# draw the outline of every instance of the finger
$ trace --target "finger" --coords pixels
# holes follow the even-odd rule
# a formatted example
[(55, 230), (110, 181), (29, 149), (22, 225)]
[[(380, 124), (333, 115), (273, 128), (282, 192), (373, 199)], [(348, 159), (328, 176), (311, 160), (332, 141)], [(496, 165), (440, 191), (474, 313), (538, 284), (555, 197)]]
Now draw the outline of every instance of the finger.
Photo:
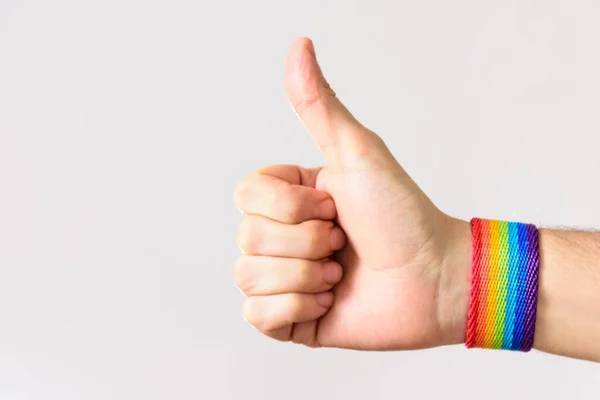
[[(287, 177), (288, 181), (264, 171), (260, 171), (242, 180), (236, 188), (234, 198), (236, 206), (248, 215), (260, 215), (283, 223), (294, 224), (313, 219), (329, 220), (335, 218), (336, 214), (335, 204), (329, 194), (311, 187), (293, 183), (302, 181), (296, 172), (295, 177)], [(285, 177), (284, 171), (276, 171)], [(290, 170), (300, 168), (290, 166)], [(280, 169), (285, 169), (282, 165)]]
[(327, 312), (333, 303), (333, 293), (329, 292), (325, 292), (317, 294), (311, 294), (291, 293), (268, 296), (253, 296), (246, 299), (243, 306), (243, 315), (246, 320), (264, 334), (279, 340), (290, 340), (292, 331), (291, 326), (295, 323), (301, 323), (311, 321), (319, 318)]
[(307, 186), (315, 189), (317, 178), (322, 169), (321, 167), (311, 168), (304, 168), (297, 165), (272, 165), (260, 169), (258, 172), (260, 174), (273, 176), (274, 177), (285, 181), (291, 184)]
[(342, 279), (342, 268), (337, 262), (329, 260), (309, 260), (288, 258), (244, 255), (237, 260), (234, 267), (233, 278), (236, 285), (242, 292), (248, 296), (281, 294), (293, 292), (302, 293), (319, 293), (329, 290)]
[(298, 323), (293, 324), (293, 328), (291, 332), (290, 340), (295, 343), (303, 344), (310, 347), (319, 347), (320, 345), (317, 340), (317, 336), (318, 320), (313, 320), (313, 321)]
[(350, 139), (364, 129), (336, 96), (324, 77), (317, 61), (313, 44), (309, 39), (303, 38), (298, 40), (293, 44), (288, 56), (285, 78), (285, 86), (289, 102), (307, 129), (311, 134), (323, 152), (328, 165), (335, 165), (340, 163), (339, 145), (341, 141)]
[(340, 250), (345, 244), (346, 239), (342, 230), (330, 221), (311, 220), (295, 225), (284, 224), (264, 217), (256, 216), (248, 216), (240, 224), (238, 234), (238, 244), (245, 254), (308, 259), (316, 260), (328, 257), (335, 251)]

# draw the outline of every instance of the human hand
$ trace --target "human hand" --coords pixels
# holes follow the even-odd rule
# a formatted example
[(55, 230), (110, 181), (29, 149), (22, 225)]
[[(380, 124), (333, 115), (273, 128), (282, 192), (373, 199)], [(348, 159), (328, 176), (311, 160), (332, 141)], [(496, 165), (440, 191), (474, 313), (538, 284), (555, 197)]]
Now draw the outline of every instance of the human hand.
[(272, 166), (252, 174), (238, 185), (235, 195), (236, 205), (248, 215), (241, 224), (237, 242), (245, 253), (234, 267), (234, 282), (247, 296), (243, 309), (244, 317), (262, 332), (278, 340), (290, 340), (308, 345), (371, 350), (415, 349), (464, 342), (469, 286), (468, 271), (470, 264), (470, 228), (468, 223), (449, 217), (436, 207), (397, 162), (380, 137), (360, 124), (337, 98), (323, 77), (311, 42), (307, 38), (294, 42), (288, 58), (285, 83), (289, 101), (323, 153), (326, 164), (324, 168), (308, 169), (292, 166)]

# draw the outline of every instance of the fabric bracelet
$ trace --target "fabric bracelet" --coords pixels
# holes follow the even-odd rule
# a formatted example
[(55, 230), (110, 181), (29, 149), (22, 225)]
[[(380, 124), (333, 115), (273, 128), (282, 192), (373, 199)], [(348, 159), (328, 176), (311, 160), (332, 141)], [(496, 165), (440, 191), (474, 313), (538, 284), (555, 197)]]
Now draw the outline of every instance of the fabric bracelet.
[(481, 348), (500, 349), (526, 352), (532, 349), (535, 329), (538, 283), (539, 259), (538, 232), (535, 225), (475, 218), (471, 220), (472, 238), (472, 274), (466, 338), (466, 347), (471, 348)]

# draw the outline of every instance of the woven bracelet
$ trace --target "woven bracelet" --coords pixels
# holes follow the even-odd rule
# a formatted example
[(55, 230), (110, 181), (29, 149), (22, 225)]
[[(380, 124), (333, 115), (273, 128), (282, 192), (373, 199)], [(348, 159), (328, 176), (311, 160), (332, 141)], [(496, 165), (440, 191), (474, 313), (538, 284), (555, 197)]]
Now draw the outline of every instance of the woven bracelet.
[(528, 352), (533, 346), (536, 316), (539, 262), (538, 232), (535, 225), (475, 218), (471, 220), (472, 238), (472, 277), (466, 337), (466, 346), (470, 348), (484, 348), (499, 349)]

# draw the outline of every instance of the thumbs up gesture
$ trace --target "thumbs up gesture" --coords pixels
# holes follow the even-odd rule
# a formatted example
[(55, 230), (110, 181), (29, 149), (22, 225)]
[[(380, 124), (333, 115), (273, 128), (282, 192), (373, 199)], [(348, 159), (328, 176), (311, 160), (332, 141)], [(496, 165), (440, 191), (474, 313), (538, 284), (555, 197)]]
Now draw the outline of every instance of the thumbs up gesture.
[(309, 39), (299, 39), (291, 46), (286, 69), (286, 90), (289, 101), (323, 153), (326, 166), (310, 169), (289, 165), (267, 167), (252, 174), (239, 183), (234, 194), (236, 205), (247, 215), (239, 226), (238, 243), (244, 253), (234, 265), (234, 282), (246, 295), (242, 311), (245, 319), (263, 333), (275, 339), (300, 343), (313, 347), (321, 346), (370, 350), (416, 349), (464, 342), (469, 286), (470, 247), (470, 228), (468, 223), (450, 217), (439, 210), (400, 166), (381, 138), (358, 122), (336, 96), (326, 81), (317, 62), (314, 47)]

